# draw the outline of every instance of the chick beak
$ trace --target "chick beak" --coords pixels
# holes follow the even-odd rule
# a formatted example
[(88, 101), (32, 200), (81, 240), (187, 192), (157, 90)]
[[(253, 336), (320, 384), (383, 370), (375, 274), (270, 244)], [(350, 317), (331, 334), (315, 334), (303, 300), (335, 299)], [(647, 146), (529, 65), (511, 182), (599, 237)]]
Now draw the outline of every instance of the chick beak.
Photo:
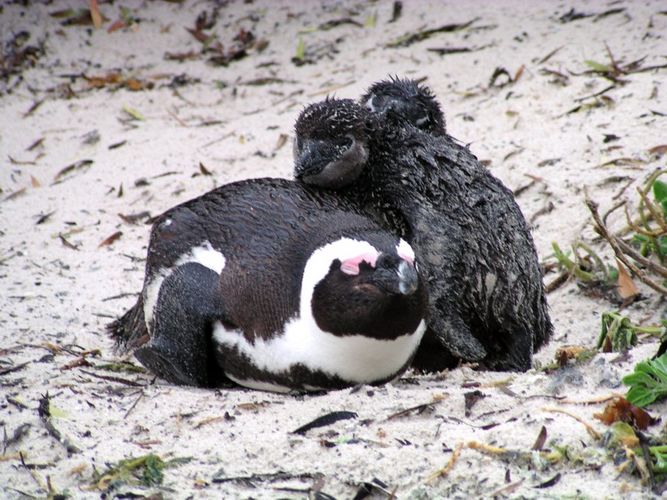
[(294, 151), (294, 156), (296, 165), (296, 169), (295, 175), (298, 179), (302, 179), (308, 183), (310, 178), (321, 174), (324, 169), (327, 165), (328, 161), (324, 153), (325, 145), (322, 141), (312, 140), (302, 140), (301, 151)]

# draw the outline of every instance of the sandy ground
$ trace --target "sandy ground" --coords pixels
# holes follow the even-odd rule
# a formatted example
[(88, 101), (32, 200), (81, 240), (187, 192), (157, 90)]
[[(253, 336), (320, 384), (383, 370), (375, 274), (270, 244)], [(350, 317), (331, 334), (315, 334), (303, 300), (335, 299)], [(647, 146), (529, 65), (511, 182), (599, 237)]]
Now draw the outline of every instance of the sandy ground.
[[(667, 142), (667, 94), (665, 69), (623, 75), (624, 84), (605, 90), (612, 82), (589, 72), (585, 60), (609, 64), (605, 42), (616, 61), (625, 64), (645, 57), (644, 66), (665, 64), (667, 19), (661, 1), (577, 2), (576, 11), (595, 15), (566, 22), (560, 20), (576, 2), (403, 2), (402, 16), (392, 23), (392, 2), (306, 2), (298, 6), (265, 0), (252, 2), (125, 2), (102, 3), (103, 28), (66, 24), (49, 14), (84, 2), (58, 1), (26, 7), (5, 1), (0, 9), (0, 34), (3, 45), (25, 29), (38, 55), (0, 83), (0, 422), (6, 436), (0, 460), (0, 497), (71, 495), (75, 498), (154, 493), (169, 498), (204, 497), (302, 498), (309, 496), (353, 498), (362, 483), (378, 479), (400, 498), (520, 497), (525, 498), (645, 498), (653, 494), (634, 476), (619, 471), (603, 446), (575, 419), (552, 409), (569, 411), (603, 434), (606, 426), (592, 417), (605, 403), (581, 404), (626, 391), (619, 379), (656, 350), (656, 341), (646, 337), (624, 358), (615, 353), (596, 355), (589, 363), (550, 371), (535, 369), (525, 374), (481, 373), (465, 367), (433, 376), (408, 375), (393, 384), (298, 397), (242, 390), (204, 390), (171, 386), (147, 374), (107, 371), (103, 365), (118, 361), (103, 326), (131, 305), (141, 286), (149, 225), (124, 220), (147, 210), (151, 216), (223, 183), (248, 177), (290, 176), (292, 127), (301, 107), (330, 93), (355, 98), (371, 83), (392, 73), (422, 79), (435, 91), (446, 111), (449, 133), (465, 142), (512, 190), (528, 186), (533, 175), (541, 178), (516, 197), (532, 226), (540, 257), (548, 258), (553, 240), (565, 247), (582, 237), (611, 262), (609, 250), (595, 240), (584, 199), (585, 190), (607, 210), (618, 196), (634, 199), (635, 187), (664, 162), (647, 150)], [(548, 365), (563, 344), (594, 347), (602, 313), (617, 307), (605, 298), (590, 298), (571, 281), (548, 296), (556, 331), (551, 344), (536, 356), (537, 365)], [(110, 464), (151, 453), (167, 460), (190, 457), (189, 462), (165, 468), (162, 484), (149, 487), (98, 479)], [(202, 11), (219, 13), (214, 27), (202, 32), (217, 36), (227, 56), (242, 28), (267, 43), (250, 42), (246, 57), (222, 66), (209, 61), (216, 53), (202, 53), (202, 44), (188, 30)], [(636, 322), (654, 324), (666, 308), (647, 290), (643, 299), (622, 311)], [(405, 47), (389, 46), (400, 37), (426, 29), (475, 20), (466, 30), (439, 33)], [(355, 412), (358, 416), (297, 435), (291, 431), (333, 410)], [(38, 415), (39, 401), (47, 392), (51, 399), (52, 422), (70, 448), (53, 438)], [(542, 427), (548, 431), (544, 450), (568, 450), (567, 457), (551, 464), (532, 448)], [(137, 23), (108, 32), (124, 12)], [(503, 456), (478, 448), (483, 444), (520, 452)], [(460, 454), (446, 474), (431, 478), (450, 461), (461, 443)], [(301, 40), (308, 65), (294, 64)], [(667, 414), (667, 402), (650, 406), (652, 415)], [(342, 19), (350, 21), (323, 30), (322, 23)], [(395, 413), (430, 402), (421, 412)], [(442, 55), (429, 49), (469, 49)], [(507, 71), (490, 84), (495, 68)], [(665, 430), (663, 422), (648, 431), (655, 434)], [(185, 61), (169, 60), (165, 54), (185, 56)], [(388, 496), (374, 488), (376, 499)], [(605, 133), (618, 138), (605, 143)]]

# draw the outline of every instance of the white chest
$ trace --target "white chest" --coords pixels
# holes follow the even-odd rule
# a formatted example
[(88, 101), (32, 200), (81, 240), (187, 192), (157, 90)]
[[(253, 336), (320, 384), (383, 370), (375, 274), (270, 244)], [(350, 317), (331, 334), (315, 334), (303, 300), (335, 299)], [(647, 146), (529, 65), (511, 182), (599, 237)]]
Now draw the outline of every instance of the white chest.
[[(421, 322), (415, 332), (401, 336), (393, 340), (380, 340), (360, 335), (336, 336), (320, 330), (312, 319), (297, 318), (287, 323), (284, 333), (269, 340), (257, 339), (252, 344), (237, 330), (228, 330), (220, 322), (214, 325), (213, 338), (223, 352), (226, 350), (235, 351), (245, 356), (253, 366), (253, 370), (259, 370), (266, 375), (288, 372), (292, 367), (300, 365), (310, 370), (341, 379), (351, 384), (372, 383), (390, 378), (397, 374), (413, 355), (420, 342), (426, 328), (425, 321)], [(241, 379), (238, 374), (225, 373), (233, 380), (241, 385), (257, 389), (279, 391), (288, 391), (289, 387), (277, 386), (251, 379)], [(306, 387), (311, 390), (319, 387)]]

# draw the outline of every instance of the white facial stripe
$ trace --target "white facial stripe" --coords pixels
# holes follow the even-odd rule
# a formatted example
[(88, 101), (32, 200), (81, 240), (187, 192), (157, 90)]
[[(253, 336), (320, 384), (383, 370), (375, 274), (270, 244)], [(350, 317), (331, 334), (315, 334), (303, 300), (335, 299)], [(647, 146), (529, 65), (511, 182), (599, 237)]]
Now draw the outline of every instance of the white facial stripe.
[(411, 246), (404, 240), (400, 239), (399, 243), (396, 247), (397, 253), (401, 258), (413, 264), (415, 260), (415, 254)]
[[(214, 324), (213, 339), (223, 347), (235, 348), (248, 357), (258, 369), (276, 373), (285, 371), (296, 364), (300, 364), (312, 370), (318, 370), (341, 378), (352, 383), (369, 383), (381, 380), (392, 376), (406, 363), (418, 346), (426, 328), (425, 321), (421, 321), (416, 330), (393, 340), (379, 340), (360, 335), (354, 335), (339, 337), (320, 330), (311, 315), (306, 318), (297, 318), (287, 323), (283, 335), (267, 340), (256, 338), (253, 344), (249, 343), (240, 331), (226, 329), (219, 321)], [(264, 390), (282, 390), (275, 386), (251, 380), (234, 380), (243, 385)]]
[[(144, 313), (145, 321), (150, 332), (152, 330), (154, 311), (163, 281), (172, 273), (175, 268), (186, 263), (195, 262), (200, 264), (220, 274), (225, 266), (226, 260), (223, 254), (212, 247), (211, 243), (207, 240), (200, 245), (192, 248), (191, 250), (178, 258), (174, 266), (160, 269), (156, 272), (150, 282), (145, 286), (144, 295)], [(165, 225), (171, 224), (171, 220), (166, 220)]]

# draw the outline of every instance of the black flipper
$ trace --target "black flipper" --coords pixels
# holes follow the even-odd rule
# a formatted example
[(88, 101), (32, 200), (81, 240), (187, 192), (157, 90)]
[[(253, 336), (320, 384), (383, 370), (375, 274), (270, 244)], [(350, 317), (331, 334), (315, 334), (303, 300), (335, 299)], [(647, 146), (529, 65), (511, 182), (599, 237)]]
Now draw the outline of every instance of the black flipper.
[[(434, 332), (438, 332), (437, 336), (444, 346), (450, 350), (454, 355), (461, 359), (468, 361), (480, 361), (488, 355), (487, 351), (480, 341), (473, 334), (471, 329), (461, 317), (452, 312), (444, 318), (442, 316), (430, 318), (429, 323)], [(454, 311), (453, 307), (449, 306), (444, 311)]]
[(489, 356), (485, 360), (480, 363), (480, 367), (487, 370), (500, 371), (524, 372), (530, 369), (532, 365), (533, 339), (533, 333), (524, 326), (510, 324), (498, 329), (498, 334)]
[(443, 370), (456, 368), (460, 364), (460, 359), (453, 355), (450, 351), (437, 336), (434, 331), (428, 328), (425, 333), (423, 338), (412, 361), (412, 366), (417, 370), (425, 372), (438, 372)]
[[(419, 370), (429, 372), (439, 371), (456, 367), (461, 360), (480, 362), (487, 356), (487, 352), (483, 345), (473, 335), (470, 329), (460, 317), (451, 312), (446, 321), (439, 317), (429, 318), (428, 328), (421, 342), (412, 365)], [(448, 310), (453, 311), (449, 306)]]
[(145, 366), (156, 374), (172, 383), (205, 387), (215, 386), (221, 377), (221, 371), (216, 365), (212, 340), (212, 324), (215, 319), (223, 318), (223, 306), (219, 288), (219, 275), (214, 271), (198, 263), (187, 263), (176, 268), (162, 283), (157, 302), (152, 336), (148, 343), (135, 351), (136, 358)]

